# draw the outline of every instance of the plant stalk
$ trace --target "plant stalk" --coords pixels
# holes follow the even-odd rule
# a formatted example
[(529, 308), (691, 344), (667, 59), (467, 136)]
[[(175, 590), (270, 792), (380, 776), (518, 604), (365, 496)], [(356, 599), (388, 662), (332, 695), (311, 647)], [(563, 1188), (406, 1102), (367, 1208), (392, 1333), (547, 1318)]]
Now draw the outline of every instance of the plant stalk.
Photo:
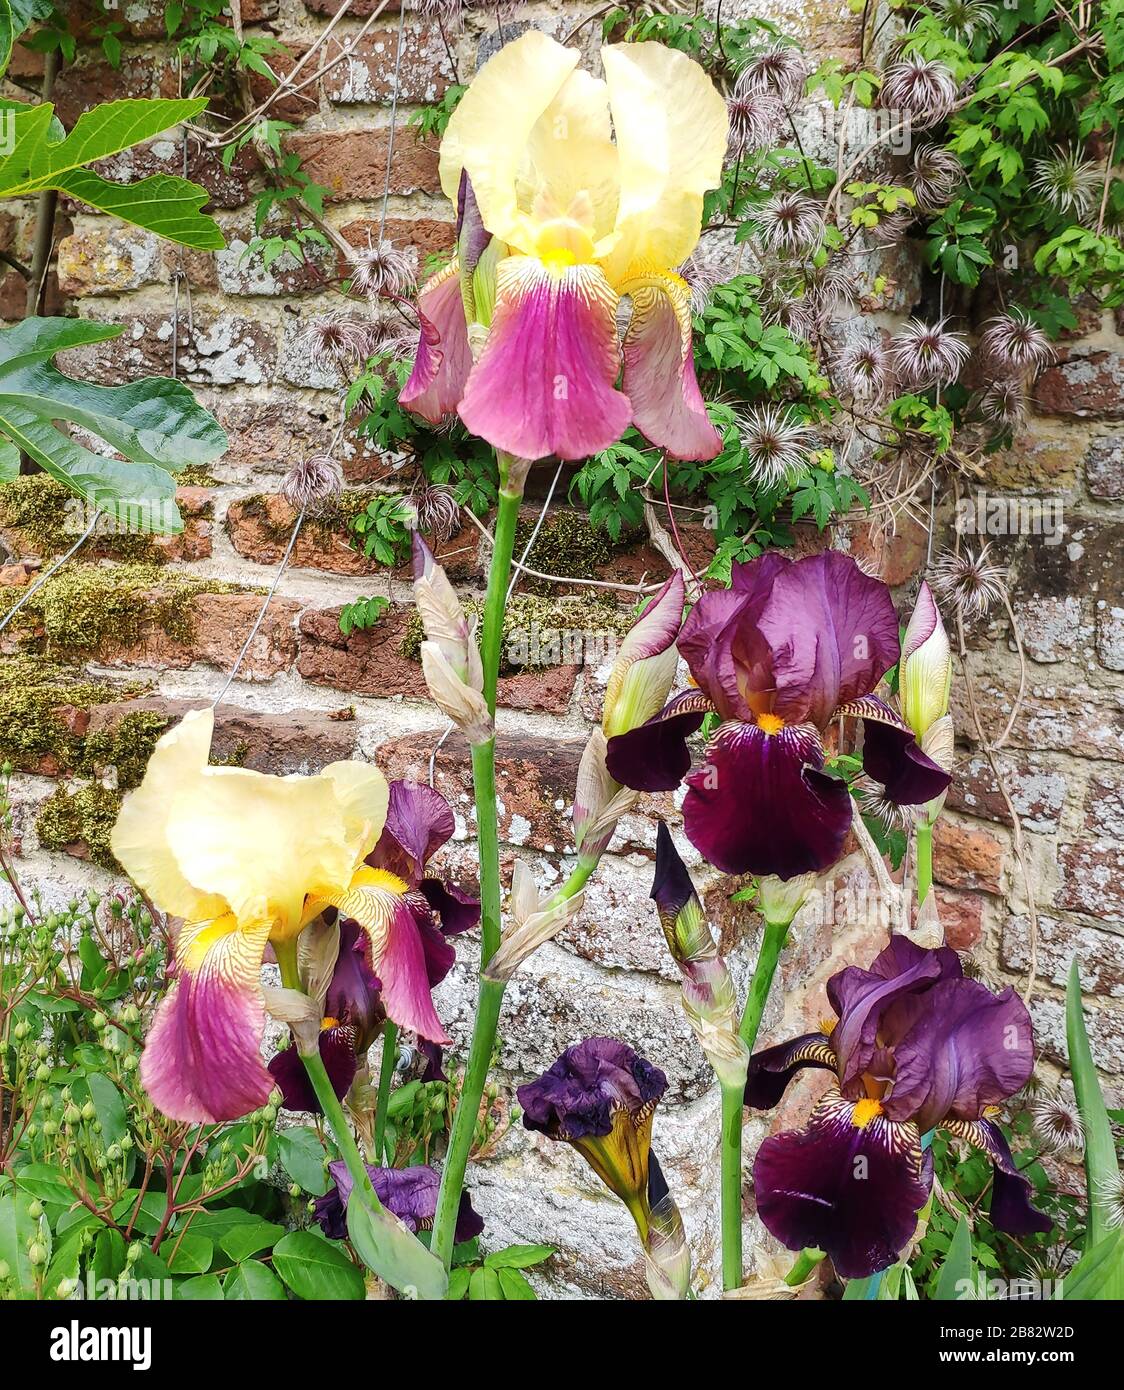
[[(443, 1168), (431, 1244), (432, 1251), (448, 1270), (451, 1264), (455, 1228), (467, 1164), (494, 1046), (504, 986), (482, 976), (470, 1049)], [(500, 477), (498, 508), (481, 635), (483, 691), (490, 712), (494, 717), (507, 593), (519, 507), (522, 499), (525, 468), (500, 453), (498, 457)], [(471, 748), (479, 852), (481, 907), (481, 972), (499, 946), (501, 931), (501, 895), (495, 779), (495, 738)]]
[(927, 898), (932, 884), (932, 824), (923, 820), (918, 822), (916, 829), (916, 856), (917, 900), (919, 908)]
[(396, 1024), (387, 1018), (383, 1032), (381, 1064), (376, 1099), (375, 1122), (373, 1140), (373, 1161), (378, 1165), (390, 1166), (386, 1150), (386, 1126), (391, 1084), (397, 1058), (398, 1029)]
[(760, 950), (740, 1026), (740, 1036), (752, 1054), (761, 1020), (779, 960), (780, 953), (786, 941), (790, 922), (766, 922)]
[(723, 1290), (728, 1291), (739, 1288), (743, 1281), (742, 1225), (742, 1139), (744, 1096), (744, 1085), (723, 1085), (721, 1091), (721, 1221)]

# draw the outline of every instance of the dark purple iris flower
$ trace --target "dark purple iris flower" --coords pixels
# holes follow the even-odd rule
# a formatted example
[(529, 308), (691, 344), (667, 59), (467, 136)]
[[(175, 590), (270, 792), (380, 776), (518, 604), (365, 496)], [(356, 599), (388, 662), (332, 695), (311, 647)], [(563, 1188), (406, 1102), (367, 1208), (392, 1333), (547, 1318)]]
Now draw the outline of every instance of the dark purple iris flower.
[(745, 1092), (746, 1105), (768, 1109), (778, 1103), (793, 1075), (804, 1066), (834, 1071), (838, 1082), (817, 1106), (806, 1130), (770, 1136), (760, 1147), (753, 1170), (758, 1212), (767, 1229), (791, 1250), (818, 1247), (827, 1251), (841, 1277), (861, 1279), (893, 1264), (912, 1237), (932, 1183), (931, 1159), (922, 1151), (921, 1136), (937, 1126), (987, 1152), (994, 1165), (991, 1218), (995, 1227), (1016, 1235), (1049, 1230), (1050, 1220), (1030, 1206), (1030, 1182), (1020, 1174), (1001, 1130), (991, 1117), (995, 1105), (1020, 1090), (1033, 1068), (1033, 1030), (1026, 1007), (1010, 987), (998, 995), (964, 977), (958, 956), (949, 948), (928, 950), (898, 935), (867, 969), (848, 967), (830, 979), (827, 992), (838, 1022), (752, 1056)]
[(645, 1235), (648, 1211), (666, 1192), (666, 1184), (650, 1146), (654, 1111), (668, 1084), (664, 1073), (623, 1043), (609, 1037), (593, 1037), (568, 1048), (543, 1075), (517, 1089), (525, 1127), (572, 1144), (613, 1192), (626, 1202)]
[[(413, 1014), (435, 1017), (429, 995), (447, 976), (457, 957), (448, 938), (474, 927), (479, 919), (479, 902), (445, 879), (424, 876), (427, 862), (452, 836), (455, 826), (453, 813), (442, 794), (427, 786), (396, 779), (389, 784), (389, 804), (384, 830), (365, 863), (379, 874), (378, 882), (389, 907), (385, 946), (379, 970), (394, 982), (395, 996), (414, 1000)], [(386, 1021), (384, 984), (371, 967), (370, 934), (352, 918), (341, 920), (339, 953), (323, 1006), (324, 1016), (319, 1045), (322, 1059), (337, 1095), (342, 1098), (350, 1088), (360, 1064)], [(320, 1110), (296, 1048), (280, 1052), (269, 1065), (286, 1109), (317, 1114)], [(422, 1037), (428, 1061), (426, 1079), (442, 1079), (440, 1044)]]
[[(730, 589), (705, 593), (687, 617), (677, 643), (697, 687), (674, 697), (661, 712), (633, 731), (608, 739), (607, 771), (618, 783), (644, 791), (671, 790), (685, 777), (688, 789), (683, 810), (687, 836), (709, 862), (727, 873), (771, 874), (784, 879), (829, 868), (840, 857), (852, 817), (852, 801), (845, 782), (825, 772), (824, 730), (840, 715), (864, 720), (864, 769), (896, 804), (925, 804), (946, 790), (950, 777), (920, 750), (909, 727), (872, 691), (900, 656), (898, 620), (887, 585), (865, 574), (850, 557), (833, 551), (794, 561), (773, 552), (734, 567)], [(693, 772), (686, 740), (712, 711), (722, 718), (701, 766)]]
[[(440, 1184), (440, 1174), (431, 1167), (420, 1165), (400, 1169), (366, 1166), (379, 1201), (403, 1222), (412, 1233), (431, 1229), (434, 1220)], [(347, 1236), (346, 1207), (353, 1185), (346, 1163), (337, 1160), (328, 1165), (333, 1184), (325, 1195), (315, 1199), (314, 1216), (328, 1238), (343, 1239)], [(485, 1223), (472, 1207), (468, 1192), (462, 1194), (454, 1237), (457, 1244), (472, 1239), (482, 1232)]]

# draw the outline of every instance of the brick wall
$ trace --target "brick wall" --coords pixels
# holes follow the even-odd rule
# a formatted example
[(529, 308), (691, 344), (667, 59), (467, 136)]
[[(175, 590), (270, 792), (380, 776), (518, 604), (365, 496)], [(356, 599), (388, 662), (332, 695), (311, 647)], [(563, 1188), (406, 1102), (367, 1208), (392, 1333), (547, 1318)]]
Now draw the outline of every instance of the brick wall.
[[(50, 899), (112, 882), (103, 840), (118, 794), (139, 775), (138, 750), (183, 709), (217, 691), (249, 629), (293, 521), (277, 487), (295, 456), (325, 446), (338, 405), (298, 342), (311, 316), (339, 305), (336, 254), (266, 272), (241, 256), (251, 232), (249, 198), (262, 176), (250, 151), (227, 168), (188, 139), (187, 173), (207, 188), (230, 246), (213, 257), (182, 251), (64, 205), (50, 310), (126, 324), (121, 338), (70, 353), (66, 369), (101, 383), (176, 369), (228, 430), (231, 448), (205, 481), (181, 489), (185, 536), (147, 548), (105, 539), (88, 551), (77, 590), (62, 587), (5, 634), (0, 743), (19, 771), (13, 783), (24, 876)], [(1090, 318), (1036, 387), (1036, 413), (1009, 453), (991, 459), (987, 490), (1062, 499), (1068, 531), (1058, 547), (1033, 536), (996, 540), (1007, 562), (1027, 653), (1027, 697), (1002, 758), (1025, 835), (1040, 934), (1034, 1012), (1047, 1061), (1064, 1056), (1062, 984), (1072, 954), (1082, 960), (1093, 1048), (1108, 1076), (1124, 1076), (1124, 580), (1119, 560), (1124, 532), (1124, 324)], [(218, 721), (218, 752), (272, 773), (313, 770), (339, 757), (373, 758), (392, 776), (433, 776), (458, 813), (452, 865), (471, 879), (474, 855), (467, 748), (442, 734), (415, 663), (402, 653), (409, 595), (405, 575), (380, 573), (349, 548), (342, 516), (307, 528)], [(717, 1096), (681, 1013), (677, 985), (648, 901), (656, 810), (678, 824), (673, 798), (661, 797), (625, 821), (577, 923), (517, 975), (506, 1000), (498, 1085), (509, 1102), (516, 1084), (585, 1033), (617, 1032), (667, 1070), (671, 1088), (657, 1120), (656, 1140), (701, 1262), (711, 1261), (717, 1238)], [(549, 1292), (614, 1295), (643, 1289), (630, 1221), (565, 1146), (544, 1144), (515, 1128), (472, 1173), (493, 1241), (551, 1239), (562, 1251)], [(577, 756), (602, 699), (605, 667), (577, 662), (508, 676), (501, 682), (499, 780), (504, 856), (528, 858), (546, 883), (561, 877)], [(1028, 965), (1028, 912), (1004, 800), (975, 749), (959, 681), (955, 711), (963, 745), (948, 809), (935, 834), (935, 880), (949, 941), (978, 955), (1001, 978), (1018, 984)], [(385, 178), (396, 15), (387, 15), (352, 58), (283, 112), (308, 172), (330, 189), (329, 221), (354, 243), (378, 229)], [(435, 28), (410, 18), (386, 219), (390, 237), (424, 255), (451, 243), (451, 212), (436, 188), (436, 152), (403, 124), (410, 108), (441, 95), (455, 68)], [(851, 853), (834, 875), (835, 914), (804, 914), (762, 1037), (782, 1037), (821, 1015), (827, 975), (869, 956), (880, 929), (852, 904), (867, 882), (861, 858)], [(139, 0), (123, 9), (129, 35), (116, 73), (89, 47), (59, 77), (56, 102), (65, 121), (108, 94), (175, 94), (178, 80), (156, 0)], [(989, 732), (1002, 727), (1019, 687), (1019, 661), (1003, 617), (970, 634), (970, 659)], [(925, 536), (906, 524), (892, 537), (866, 522), (848, 527), (839, 542), (877, 567), (908, 604), (925, 561)], [(247, 25), (277, 34), (296, 58), (337, 8), (334, 0), (265, 0), (242, 8)], [(9, 557), (0, 582), (20, 585), (53, 550), (39, 497), (0, 532)], [(820, 50), (846, 55), (854, 24), (841, 2), (798, 7), (772, 0), (761, 9), (802, 30)], [(734, 907), (694, 859), (739, 980), (753, 966), (759, 923)], [(635, 544), (594, 554), (591, 573), (632, 582), (667, 574), (658, 551)], [(470, 1025), (474, 966), (469, 947), (439, 999), (442, 1015), (461, 1044)], [(469, 525), (442, 548), (451, 575), (471, 593), (482, 590), (486, 559)], [(352, 434), (344, 439), (350, 488), (393, 483), (393, 464)], [(122, 175), (183, 169), (184, 143), (169, 136), (113, 162)], [(341, 603), (384, 592), (394, 605), (374, 629), (342, 637), (337, 620)], [(464, 79), (493, 17), (471, 10), (451, 49)], [(559, 35), (590, 9), (568, 2), (526, 6), (524, 15)], [(0, 212), (0, 244), (27, 258), (32, 208)], [(916, 267), (896, 267), (892, 308), (906, 313), (919, 293)], [(0, 280), (0, 315), (22, 313), (23, 284), (13, 271)], [(354, 34), (372, 5), (360, 0), (336, 33)], [(13, 74), (34, 82), (35, 58), (20, 54)], [(803, 1087), (785, 1105), (790, 1118), (811, 1094)], [(762, 1235), (750, 1214), (749, 1249)]]

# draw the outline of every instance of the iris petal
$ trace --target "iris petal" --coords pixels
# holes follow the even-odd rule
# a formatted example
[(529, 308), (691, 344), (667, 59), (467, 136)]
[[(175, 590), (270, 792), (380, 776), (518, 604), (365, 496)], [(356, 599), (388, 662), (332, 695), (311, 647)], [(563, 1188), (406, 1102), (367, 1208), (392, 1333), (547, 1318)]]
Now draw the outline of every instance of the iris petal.
[(754, 1054), (750, 1059), (744, 1096), (745, 1105), (758, 1109), (770, 1109), (778, 1104), (790, 1082), (799, 1071), (807, 1067), (835, 1071), (836, 1058), (827, 1037), (821, 1032), (804, 1035)]
[(616, 443), (630, 423), (632, 411), (628, 398), (614, 387), (620, 366), (615, 316), (617, 299), (601, 271), (589, 263), (553, 269), (530, 257), (508, 257), (498, 267), (496, 311), (486, 345), (468, 380), (459, 411), (467, 430), (512, 455), (532, 460), (554, 455), (567, 459), (583, 459)]
[(459, 404), (472, 364), (461, 286), (458, 260), (454, 259), (422, 287), (418, 303), (420, 335), (412, 373), (399, 396), (399, 402), (432, 424), (437, 425), (454, 412)]
[(862, 754), (864, 772), (884, 787), (886, 798), (900, 805), (922, 805), (943, 794), (950, 782), (950, 775), (923, 752), (910, 728), (878, 697), (866, 696), (841, 706), (837, 713), (863, 718), (864, 734)]
[(943, 1127), (955, 1136), (963, 1139), (986, 1152), (993, 1162), (993, 1180), (990, 1213), (993, 1226), (1014, 1236), (1048, 1232), (1052, 1227), (1051, 1219), (1033, 1207), (1030, 1201), (1031, 1183), (1015, 1166), (1014, 1157), (1000, 1128), (993, 1121), (981, 1119), (977, 1121), (954, 1121)]
[(722, 448), (722, 439), (709, 420), (695, 374), (689, 290), (679, 276), (667, 275), (638, 282), (626, 282), (618, 288), (632, 298), (633, 312), (623, 344), (624, 372), (622, 386), (632, 404), (634, 424), (644, 436), (674, 459), (707, 460), (715, 458)]
[(691, 690), (674, 697), (661, 712), (629, 732), (611, 737), (607, 742), (606, 765), (610, 776), (623, 786), (642, 791), (672, 790), (678, 786), (690, 767), (691, 755), (685, 740), (699, 729), (712, 706), (702, 692)]
[(730, 722), (721, 726), (708, 747), (705, 763), (687, 776), (688, 793), (683, 809), (687, 837), (711, 864), (727, 873), (773, 874), (785, 880), (803, 873), (825, 870), (839, 859), (851, 821), (851, 798), (844, 783), (821, 772), (825, 754), (817, 732), (809, 726), (787, 727), (770, 735), (754, 724)]
[(894, 1263), (915, 1232), (918, 1214), (928, 1197), (917, 1126), (893, 1123), (880, 1114), (868, 1115), (873, 1102), (851, 1104), (832, 1091), (817, 1108), (806, 1131), (781, 1133), (763, 1141), (753, 1168), (758, 1213), (765, 1227), (790, 1250), (818, 1247), (828, 1252), (838, 1273), (845, 1278), (864, 1278)]
[(141, 1058), (141, 1078), (155, 1106), (173, 1119), (195, 1123), (214, 1123), (235, 1119), (266, 1104), (274, 1083), (260, 1056), (265, 1017), (263, 998), (258, 979), (270, 926), (268, 920), (243, 930), (231, 913), (213, 921), (184, 925), (176, 941), (176, 981), (159, 1005)]

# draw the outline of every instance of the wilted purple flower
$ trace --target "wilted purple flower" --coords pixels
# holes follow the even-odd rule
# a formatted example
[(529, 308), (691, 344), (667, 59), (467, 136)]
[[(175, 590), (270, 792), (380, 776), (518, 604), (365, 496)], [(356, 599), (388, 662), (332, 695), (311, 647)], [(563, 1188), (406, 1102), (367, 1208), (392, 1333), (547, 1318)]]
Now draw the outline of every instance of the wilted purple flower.
[(1025, 372), (1039, 367), (1051, 360), (1054, 354), (1049, 338), (1021, 308), (1014, 308), (1008, 313), (994, 317), (985, 324), (979, 342), (980, 352), (987, 363), (1002, 372)]
[(946, 549), (933, 565), (933, 588), (943, 598), (948, 599), (964, 619), (985, 616), (993, 604), (1003, 599), (1006, 585), (1006, 568), (990, 563), (990, 547), (985, 542), (976, 553), (967, 548), (960, 552)]
[(342, 465), (329, 454), (319, 453), (300, 459), (291, 467), (282, 484), (281, 490), (286, 499), (295, 510), (302, 511), (320, 502), (339, 495), (342, 491), (344, 482)]
[(760, 487), (769, 488), (791, 483), (806, 470), (813, 437), (810, 427), (794, 418), (785, 407), (773, 403), (751, 407), (738, 417), (739, 436), (746, 454), (746, 461), (751, 481)]
[(934, 209), (945, 205), (963, 179), (964, 172), (963, 167), (955, 153), (946, 147), (931, 142), (916, 147), (909, 175), (909, 186), (921, 208)]
[(409, 254), (384, 239), (359, 251), (351, 271), (351, 286), (360, 293), (375, 297), (389, 296), (394, 297), (407, 295), (416, 285), (414, 264)]
[(841, 388), (856, 400), (876, 403), (882, 400), (891, 382), (892, 375), (889, 357), (881, 342), (873, 339), (864, 339), (847, 345), (840, 352), (835, 360), (834, 367)]
[(770, 146), (776, 142), (785, 119), (785, 107), (779, 96), (769, 87), (748, 81), (744, 72), (739, 78), (727, 103), (729, 122), (729, 152), (734, 158)]
[[(434, 1221), (441, 1176), (431, 1167), (420, 1165), (399, 1169), (365, 1165), (378, 1200), (414, 1233), (431, 1229)], [(346, 1208), (353, 1186), (353, 1180), (345, 1162), (338, 1160), (329, 1164), (332, 1185), (327, 1193), (314, 1201), (314, 1217), (328, 1238), (341, 1240), (347, 1237)], [(473, 1239), (483, 1231), (484, 1222), (472, 1207), (469, 1194), (465, 1191), (461, 1197), (454, 1238), (457, 1243)]]
[(835, 1072), (837, 1083), (818, 1104), (806, 1129), (773, 1135), (762, 1143), (753, 1168), (758, 1213), (766, 1228), (791, 1250), (814, 1246), (827, 1250), (840, 1276), (861, 1279), (893, 1264), (915, 1233), (918, 1215), (932, 1186), (932, 1163), (922, 1152), (920, 1136), (937, 1126), (985, 1151), (994, 1164), (990, 1216), (994, 1227), (1016, 1235), (1048, 1231), (1052, 1223), (1030, 1204), (1030, 1182), (1020, 1173), (1002, 1131), (994, 1121), (995, 1105), (1023, 1087), (1033, 1068), (1034, 1034), (1026, 1006), (1009, 986), (998, 996), (965, 977), (958, 957), (949, 947), (930, 950), (895, 935), (868, 969), (851, 966), (831, 977), (827, 992), (837, 1023), (756, 1054), (750, 1061), (745, 1103), (761, 1110), (777, 1106), (794, 1074), (806, 1066)]
[[(863, 765), (896, 802), (926, 804), (947, 789), (949, 776), (921, 751), (904, 719), (871, 693), (900, 656), (898, 619), (887, 585), (864, 574), (850, 557), (833, 551), (792, 562), (774, 550), (748, 563), (733, 565), (730, 589), (704, 593), (686, 620), (677, 644), (697, 687), (675, 697), (647, 723), (608, 742), (607, 766), (616, 781), (641, 791), (672, 790), (684, 779), (688, 789), (682, 810), (687, 837), (710, 863), (728, 873), (772, 874), (783, 880), (830, 867), (839, 857), (852, 821), (852, 801), (845, 784), (823, 771), (826, 755), (821, 734), (841, 715), (864, 720)], [(713, 710), (721, 720), (696, 771), (686, 741)]]
[(1034, 174), (1029, 187), (1041, 194), (1057, 213), (1080, 216), (1088, 212), (1103, 180), (1103, 169), (1093, 162), (1084, 159), (1079, 148), (1057, 147), (1052, 156), (1034, 161)]
[(977, 403), (980, 414), (988, 421), (1007, 427), (1015, 426), (1025, 417), (1027, 406), (1027, 394), (1021, 380), (999, 379), (990, 384), (978, 395)]
[(947, 385), (954, 381), (970, 355), (970, 347), (965, 337), (946, 328), (947, 318), (942, 318), (932, 325), (914, 317), (896, 333), (891, 341), (889, 350), (896, 374), (903, 385), (914, 388)]
[(617, 1039), (595, 1036), (567, 1049), (543, 1075), (517, 1090), (526, 1128), (572, 1144), (598, 1176), (625, 1203), (636, 1224), (646, 1255), (649, 1285), (656, 1298), (684, 1298), (688, 1292), (690, 1260), (680, 1217), (651, 1146), (653, 1114), (668, 1085), (664, 1073)]
[(885, 71), (880, 96), (881, 105), (885, 108), (908, 115), (914, 128), (935, 124), (948, 114), (956, 98), (957, 84), (952, 71), (942, 63), (928, 60), (916, 54), (899, 59)]
[(735, 93), (770, 91), (776, 93), (786, 107), (791, 107), (803, 96), (809, 65), (798, 47), (777, 43), (749, 62), (739, 75), (735, 87)]
[(768, 251), (793, 253), (814, 251), (822, 240), (824, 232), (823, 209), (818, 201), (802, 193), (787, 191), (775, 194), (753, 213), (760, 226), (759, 239)]

